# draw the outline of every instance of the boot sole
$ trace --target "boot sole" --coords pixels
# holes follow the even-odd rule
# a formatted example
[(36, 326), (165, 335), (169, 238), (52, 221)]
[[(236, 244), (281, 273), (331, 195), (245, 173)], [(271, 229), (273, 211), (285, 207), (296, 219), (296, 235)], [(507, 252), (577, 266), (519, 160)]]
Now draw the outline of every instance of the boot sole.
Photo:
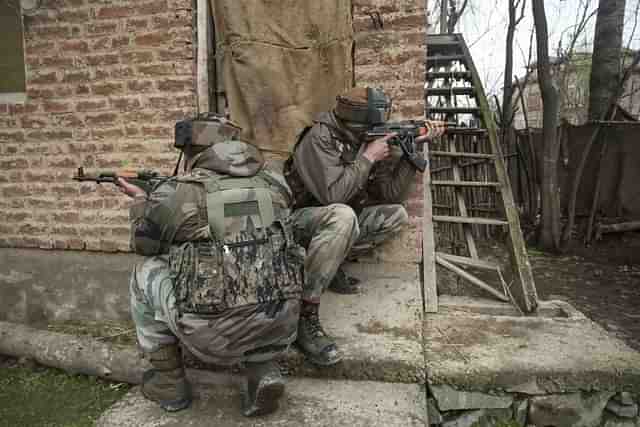
[(155, 399), (149, 396), (143, 391), (142, 392), (143, 396), (147, 399), (151, 401), (155, 402), (164, 410), (168, 412), (176, 412), (187, 408), (192, 404), (192, 399), (188, 398), (177, 400), (161, 400)]
[(243, 414), (248, 417), (252, 417), (266, 415), (276, 411), (279, 406), (279, 399), (283, 396), (285, 388), (284, 382), (280, 380), (259, 385), (256, 391), (256, 397), (254, 402), (251, 406), (246, 402), (248, 399), (248, 390), (245, 399), (245, 409), (243, 410)]

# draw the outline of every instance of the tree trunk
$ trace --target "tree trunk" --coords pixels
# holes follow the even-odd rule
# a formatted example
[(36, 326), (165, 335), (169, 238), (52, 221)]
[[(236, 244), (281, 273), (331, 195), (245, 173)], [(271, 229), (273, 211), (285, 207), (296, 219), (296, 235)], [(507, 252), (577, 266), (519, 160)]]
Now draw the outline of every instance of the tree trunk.
[(448, 14), (447, 10), (448, 4), (448, 0), (441, 0), (440, 3), (441, 10), (440, 11), (440, 33), (445, 34), (443, 33), (447, 33), (447, 22)]
[(599, 120), (610, 108), (609, 103), (615, 93), (621, 74), (621, 54), (624, 20), (625, 0), (600, 0), (596, 21), (590, 83), (589, 120)]
[(538, 83), (540, 88), (543, 105), (543, 158), (541, 187), (542, 205), (542, 218), (539, 239), (539, 244), (544, 250), (555, 251), (559, 250), (560, 224), (560, 201), (558, 191), (558, 172), (557, 165), (559, 153), (559, 147), (557, 135), (559, 102), (557, 90), (552, 81), (549, 59), (547, 23), (543, 0), (532, 0), (532, 6), (536, 31), (537, 49), (537, 63)]

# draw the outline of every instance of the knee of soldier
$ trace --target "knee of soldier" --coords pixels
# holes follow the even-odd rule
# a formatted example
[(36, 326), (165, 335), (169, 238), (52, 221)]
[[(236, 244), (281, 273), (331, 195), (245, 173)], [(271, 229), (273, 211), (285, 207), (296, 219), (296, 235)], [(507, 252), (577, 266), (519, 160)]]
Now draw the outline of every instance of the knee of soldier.
[(358, 217), (354, 210), (350, 206), (343, 204), (332, 204), (328, 206), (329, 209), (330, 221), (335, 230), (335, 231), (352, 236), (353, 238), (357, 238), (360, 232), (358, 221)]

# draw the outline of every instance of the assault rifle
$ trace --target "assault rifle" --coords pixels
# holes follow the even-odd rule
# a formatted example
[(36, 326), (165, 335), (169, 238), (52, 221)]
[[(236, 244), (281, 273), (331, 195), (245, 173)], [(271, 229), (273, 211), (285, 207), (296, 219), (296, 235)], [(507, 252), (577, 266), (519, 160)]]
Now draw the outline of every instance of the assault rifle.
[[(418, 153), (417, 149), (416, 138), (426, 134), (427, 130), (424, 125), (424, 121), (408, 120), (409, 121), (392, 122), (388, 122), (382, 125), (373, 126), (366, 134), (368, 141), (379, 138), (395, 132), (397, 135), (387, 141), (389, 145), (399, 146), (407, 159), (417, 170), (424, 172), (427, 162), (422, 155)], [(446, 122), (449, 127), (457, 125), (454, 123)]]
[(88, 181), (95, 182), (99, 184), (104, 183), (108, 183), (118, 185), (118, 178), (122, 178), (135, 185), (143, 189), (146, 193), (150, 193), (152, 191), (161, 183), (171, 177), (162, 175), (157, 172), (152, 170), (130, 171), (122, 171), (118, 172), (112, 171), (104, 171), (93, 174), (86, 174), (83, 167), (79, 167), (76, 175), (72, 178), (77, 181)]

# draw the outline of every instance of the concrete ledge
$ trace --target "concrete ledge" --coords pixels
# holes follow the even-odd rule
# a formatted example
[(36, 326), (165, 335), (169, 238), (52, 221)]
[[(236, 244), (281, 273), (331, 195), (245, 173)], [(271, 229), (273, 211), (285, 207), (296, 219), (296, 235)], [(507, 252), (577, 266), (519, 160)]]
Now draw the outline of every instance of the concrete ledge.
[(446, 385), (466, 391), (504, 392), (534, 395), (583, 391), (621, 390), (640, 391), (640, 354), (613, 337), (593, 322), (568, 310), (570, 316), (549, 318), (533, 317), (491, 316), (469, 312), (468, 308), (457, 310), (450, 304), (442, 314), (427, 315), (424, 324), (424, 340), (429, 385)]
[(288, 381), (285, 397), (279, 411), (266, 417), (247, 419), (240, 414), (240, 389), (239, 378), (202, 371), (190, 371), (189, 375), (194, 385), (196, 398), (189, 409), (174, 414), (166, 413), (154, 403), (146, 400), (136, 388), (112, 407), (97, 422), (97, 427), (172, 427), (185, 426), (202, 427), (217, 426), (221, 427), (264, 426), (364, 426), (383, 427), (426, 426), (426, 406), (424, 389), (417, 385), (366, 382), (340, 381), (295, 378)]

